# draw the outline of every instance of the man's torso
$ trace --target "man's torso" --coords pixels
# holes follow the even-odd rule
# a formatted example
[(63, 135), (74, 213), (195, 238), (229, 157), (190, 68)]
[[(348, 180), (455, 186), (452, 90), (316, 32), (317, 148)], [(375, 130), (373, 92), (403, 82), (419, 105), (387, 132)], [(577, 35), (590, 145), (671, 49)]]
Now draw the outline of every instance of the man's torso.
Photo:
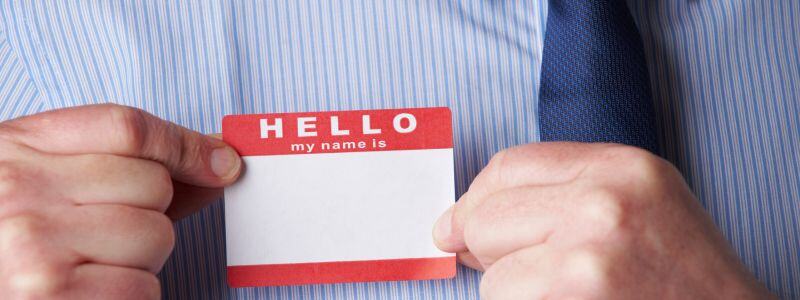
[[(61, 3), (28, 1), (0, 3), (0, 43), (12, 53), (0, 55), (23, 69), (35, 92), (30, 111), (109, 101), (140, 107), (166, 119), (205, 133), (218, 132), (224, 114), (433, 106), (449, 106), (453, 111), (457, 194), (463, 193), (491, 155), (503, 148), (536, 141), (539, 70), (547, 7), (545, 1), (396, 1), (219, 1), (130, 3), (126, 1)], [(800, 12), (800, 6), (787, 0), (768, 3), (690, 4), (675, 0), (657, 4), (631, 1), (631, 7), (645, 38), (665, 156), (675, 162), (745, 262), (769, 287), (788, 296), (800, 294), (799, 226), (800, 140), (796, 115), (800, 114), (799, 22), (789, 17)], [(455, 280), (268, 288), (230, 289), (225, 285), (225, 257), (222, 207), (219, 203), (179, 223), (176, 250), (161, 275), (164, 295), (169, 298), (244, 298), (258, 296), (269, 298), (477, 298), (480, 273), (461, 268)]]

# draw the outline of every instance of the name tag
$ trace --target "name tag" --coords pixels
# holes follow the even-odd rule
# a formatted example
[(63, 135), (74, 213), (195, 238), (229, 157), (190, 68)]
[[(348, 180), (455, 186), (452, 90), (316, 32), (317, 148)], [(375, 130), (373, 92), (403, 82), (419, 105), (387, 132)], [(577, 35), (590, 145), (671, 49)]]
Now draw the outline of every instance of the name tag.
[(239, 181), (225, 190), (225, 214), (228, 284), (234, 287), (289, 285), (377, 281), (416, 280), (452, 278), (456, 271), (455, 256), (438, 250), (432, 241), (432, 229), (436, 219), (455, 201), (451, 112), (447, 107), (402, 109), (244, 115), (230, 115), (223, 118), (223, 139), (237, 150), (243, 159), (245, 168)]

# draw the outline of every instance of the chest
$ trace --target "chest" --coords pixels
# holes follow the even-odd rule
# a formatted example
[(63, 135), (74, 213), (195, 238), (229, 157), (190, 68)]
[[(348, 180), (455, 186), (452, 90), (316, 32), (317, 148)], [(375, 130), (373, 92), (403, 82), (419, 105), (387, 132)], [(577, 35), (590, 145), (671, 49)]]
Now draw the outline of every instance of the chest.
[(517, 112), (530, 110), (535, 101), (541, 23), (545, 22), (528, 4), (471, 2), (341, 1), (154, 1), (146, 3), (79, 1), (71, 3), (19, 3), (10, 14), (9, 30), (37, 81), (54, 107), (111, 101), (141, 107), (191, 126), (198, 119), (214, 119), (213, 114), (422, 106), (461, 106), (471, 109), (504, 109)]
[(533, 141), (536, 137), (536, 100), (544, 19), (539, 2), (517, 1), (486, 2), (482, 1), (200, 1), (149, 1), (145, 3), (124, 1), (12, 2), (3, 15), (9, 39), (16, 48), (50, 108), (102, 102), (114, 102), (143, 108), (161, 117), (202, 132), (219, 132), (222, 117), (226, 114), (445, 106), (453, 111), (455, 153), (461, 190), (495, 152), (506, 147)]

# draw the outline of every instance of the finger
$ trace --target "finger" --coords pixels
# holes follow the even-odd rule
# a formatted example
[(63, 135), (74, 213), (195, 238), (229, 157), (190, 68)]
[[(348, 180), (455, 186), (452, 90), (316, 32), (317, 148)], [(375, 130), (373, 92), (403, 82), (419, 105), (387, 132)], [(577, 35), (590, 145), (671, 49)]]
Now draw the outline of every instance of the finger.
[(163, 214), (157, 212), (120, 205), (84, 205), (71, 210), (69, 214), (63, 214), (59, 216), (62, 227), (57, 238), (61, 244), (81, 256), (84, 260), (96, 263), (143, 269), (154, 273), (160, 270), (173, 248), (175, 239), (171, 220)]
[(565, 248), (548, 244), (537, 247), (524, 248), (505, 256), (489, 267), (482, 278), (480, 290), (483, 299), (603, 299), (607, 298), (620, 299), (643, 299), (658, 298), (658, 295), (631, 294), (623, 287), (631, 282), (631, 278), (626, 278), (629, 274), (624, 266), (619, 266), (617, 258), (619, 254), (628, 255), (600, 244), (589, 244), (578, 247)]
[(223, 193), (223, 189), (219, 188), (207, 188), (192, 186), (179, 182), (173, 182), (174, 192), (174, 203), (179, 203), (182, 205), (171, 205), (165, 214), (173, 220), (178, 220), (197, 211), (213, 202), (222, 198)]
[(586, 167), (591, 161), (590, 153), (609, 145), (602, 144), (562, 143), (534, 143), (526, 145), (507, 149), (495, 155), (488, 164), (476, 177), (470, 186), (468, 192), (461, 196), (454, 206), (440, 217), (435, 226), (434, 235), (437, 246), (444, 251), (453, 252), (462, 252), (467, 250), (463, 240), (463, 231), (465, 222), (470, 214), (483, 200), (486, 196), (503, 189), (517, 186), (558, 184), (574, 180)]
[(571, 225), (569, 220), (565, 218), (565, 211), (571, 212), (571, 218), (580, 218), (581, 207), (573, 207), (573, 203), (569, 199), (573, 199), (575, 191), (562, 185), (537, 187), (533, 186), (509, 189), (493, 194), (478, 207), (474, 211), (464, 225), (463, 236), (452, 237), (458, 239), (455, 244), (465, 244), (469, 250), (484, 267), (489, 267), (498, 259), (520, 249), (539, 245), (553, 239), (553, 235), (557, 233), (557, 228), (563, 229)]
[(533, 143), (510, 148), (497, 153), (476, 177), (470, 186), (469, 191), (474, 198), (480, 198), (500, 190), (512, 187), (530, 185), (549, 185), (566, 183), (575, 179), (589, 166), (598, 161), (600, 157), (608, 155), (606, 149), (622, 146), (611, 144), (599, 144), (564, 142), (550, 142), (546, 143)]
[[(618, 196), (607, 191), (592, 189), (586, 180), (580, 179), (574, 183), (548, 186), (526, 186), (504, 190), (491, 195), (476, 208), (464, 225), (463, 235), (449, 237), (440, 242), (441, 247), (445, 248), (463, 245), (471, 252), (484, 267), (488, 267), (498, 259), (520, 249), (548, 243), (571, 248), (575, 242), (591, 240), (597, 237), (605, 237), (610, 233), (623, 227), (630, 210), (636, 208), (623, 205), (617, 200)], [(570, 236), (563, 236), (561, 232), (569, 232)]]
[(118, 204), (164, 212), (170, 204), (173, 195), (172, 180), (168, 171), (163, 165), (149, 160), (103, 154), (85, 154), (81, 155), (51, 155), (46, 158), (45, 166), (50, 169), (47, 175), (63, 196), (70, 199), (77, 204)]
[(502, 190), (522, 186), (545, 186), (567, 184), (581, 177), (596, 176), (598, 172), (602, 173), (599, 177), (612, 177), (614, 170), (609, 170), (608, 165), (614, 166), (623, 163), (637, 163), (631, 160), (646, 160), (655, 157), (645, 151), (631, 147), (611, 144), (559, 143), (536, 143), (508, 149), (497, 154), (475, 179), (467, 192), (457, 201), (450, 215), (444, 214), (437, 223), (437, 244), (445, 251), (457, 252), (466, 251), (466, 246), (463, 242), (464, 225), (473, 211), (490, 195)]
[(481, 279), (480, 290), (481, 299), (499, 300), (534, 299), (547, 299), (551, 289), (556, 280), (560, 268), (557, 257), (553, 257), (553, 250), (543, 247), (522, 249), (503, 258), (486, 270)]
[[(440, 249), (450, 252), (457, 252), (470, 251), (481, 263), (484, 267), (500, 257), (521, 248), (539, 244), (548, 239), (550, 235), (561, 222), (562, 210), (568, 207), (565, 198), (570, 197), (571, 190), (559, 186), (530, 186), (508, 189), (493, 194), (479, 201), (480, 205), (474, 209), (469, 217), (459, 230), (460, 234), (453, 234), (453, 231), (443, 230), (435, 238), (436, 244)], [(454, 222), (442, 219), (441, 222)], [(452, 210), (458, 209), (455, 205)]]
[(156, 161), (166, 166), (175, 179), (194, 185), (209, 187), (221, 187), (234, 181), (239, 173), (241, 162), (236, 152), (222, 141), (196, 132), (158, 118), (138, 109), (116, 105), (105, 104), (69, 108), (42, 113), (4, 123), (4, 136), (44, 152), (63, 154), (103, 153), (143, 158)]
[(69, 271), (79, 258), (69, 251), (51, 251), (59, 248), (53, 238), (56, 234), (39, 215), (22, 214), (0, 220), (0, 290), (18, 298), (29, 297), (39, 297), (43, 298), (62, 290), (67, 284), (65, 279)]
[(478, 260), (472, 253), (468, 252), (462, 252), (457, 254), (457, 259), (459, 263), (468, 267), (479, 271), (484, 271), (485, 269), (484, 268)]
[(141, 270), (100, 264), (88, 263), (77, 266), (74, 270), (70, 282), (70, 286), (66, 294), (67, 299), (156, 299), (160, 299), (160, 285), (158, 280), (154, 274)]
[[(616, 144), (594, 143), (549, 142), (547, 143), (534, 143), (507, 149), (495, 155), (489, 163), (475, 178), (468, 191), (459, 202), (460, 207), (455, 213), (456, 222), (462, 221), (472, 208), (479, 205), (478, 201), (495, 192), (512, 187), (533, 185), (537, 186), (565, 184), (582, 177), (591, 177), (607, 180), (621, 179), (623, 184), (629, 184), (629, 176), (636, 176), (640, 179), (662, 178), (665, 172), (671, 172), (670, 164), (645, 150), (634, 147)], [(653, 173), (662, 176), (641, 176)], [(622, 177), (620, 173), (626, 173)]]

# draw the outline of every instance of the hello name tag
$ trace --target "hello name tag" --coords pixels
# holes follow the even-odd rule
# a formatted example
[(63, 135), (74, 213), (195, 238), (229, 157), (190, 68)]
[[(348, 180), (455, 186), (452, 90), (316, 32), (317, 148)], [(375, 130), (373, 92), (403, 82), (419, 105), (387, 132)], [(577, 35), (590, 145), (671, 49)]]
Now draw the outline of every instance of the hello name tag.
[(377, 281), (420, 280), (451, 278), (457, 273), (455, 255), (437, 250), (432, 239), (432, 229), (436, 219), (455, 202), (451, 112), (448, 108), (413, 108), (402, 109), (242, 115), (228, 115), (223, 120), (223, 139), (238, 151), (244, 161), (244, 170), (239, 180), (225, 190), (225, 214), (228, 284), (233, 287), (290, 285)]

